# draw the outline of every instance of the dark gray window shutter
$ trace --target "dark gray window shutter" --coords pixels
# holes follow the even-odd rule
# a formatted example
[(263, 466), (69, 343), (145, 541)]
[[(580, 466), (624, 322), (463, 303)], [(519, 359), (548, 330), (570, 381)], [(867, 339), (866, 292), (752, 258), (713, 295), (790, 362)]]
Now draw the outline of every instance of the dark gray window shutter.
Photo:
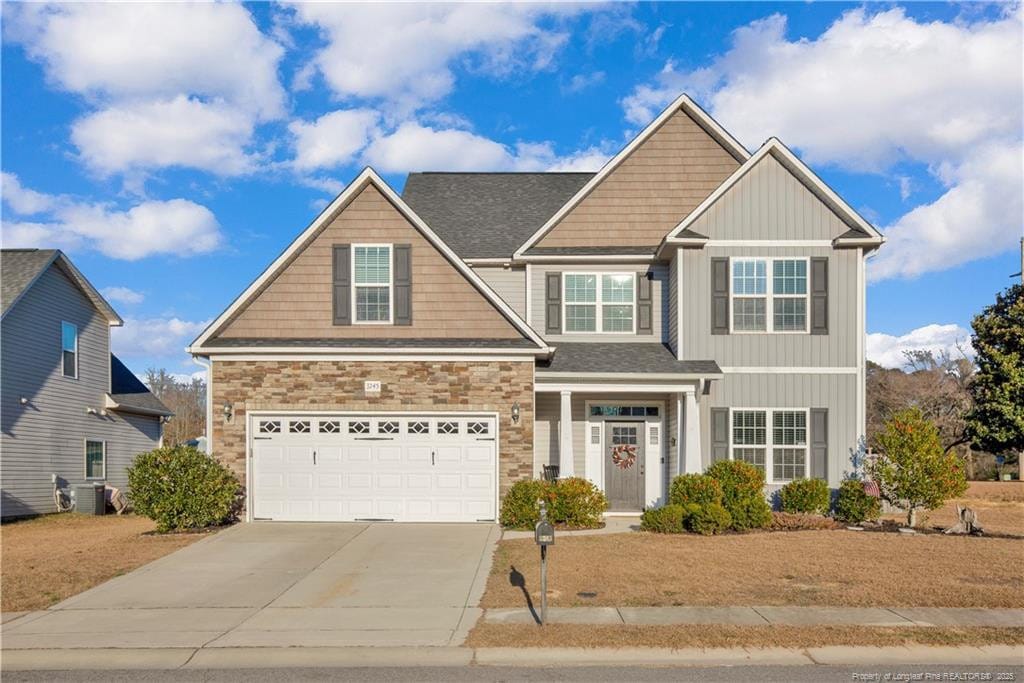
[(712, 309), (711, 324), (711, 333), (716, 335), (729, 334), (729, 258), (711, 258), (711, 305)]
[(729, 408), (713, 408), (710, 410), (711, 422), (711, 440), (712, 444), (711, 453), (711, 460), (712, 464), (719, 461), (728, 459), (729, 453)]
[(653, 303), (651, 273), (645, 272), (639, 272), (636, 274), (637, 282), (637, 333), (641, 335), (648, 335), (653, 334)]
[(811, 259), (810, 287), (811, 291), (811, 334), (818, 335), (828, 335), (828, 257), (816, 257)]
[(411, 244), (395, 244), (393, 248), (393, 283), (394, 305), (394, 324), (407, 326), (412, 324), (411, 296)]
[(559, 334), (561, 330), (561, 272), (548, 272), (545, 278), (545, 332), (548, 334)]
[(352, 325), (351, 300), (351, 244), (335, 244), (333, 250), (333, 325)]
[(828, 410), (823, 408), (813, 408), (810, 412), (810, 439), (811, 453), (810, 478), (828, 479), (827, 457), (828, 435)]

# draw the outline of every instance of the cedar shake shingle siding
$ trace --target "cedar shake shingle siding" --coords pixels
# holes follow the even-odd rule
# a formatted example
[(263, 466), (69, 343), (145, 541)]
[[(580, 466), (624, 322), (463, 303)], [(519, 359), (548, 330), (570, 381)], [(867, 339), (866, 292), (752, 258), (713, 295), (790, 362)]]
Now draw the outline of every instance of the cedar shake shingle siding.
[[(324, 228), (256, 298), (230, 321), (218, 336), (225, 338), (375, 338), (383, 336), (396, 338), (463, 337), (515, 339), (523, 336), (484, 296), (435, 249), (375, 187), (368, 186)], [(412, 325), (334, 325), (332, 302), (332, 262), (333, 244), (369, 243), (411, 244), (412, 252)]]
[(672, 116), (613, 171), (536, 244), (537, 248), (586, 246), (590, 247), (613, 246), (645, 247), (658, 244), (684, 217), (740, 166), (738, 161), (686, 113), (680, 109)]

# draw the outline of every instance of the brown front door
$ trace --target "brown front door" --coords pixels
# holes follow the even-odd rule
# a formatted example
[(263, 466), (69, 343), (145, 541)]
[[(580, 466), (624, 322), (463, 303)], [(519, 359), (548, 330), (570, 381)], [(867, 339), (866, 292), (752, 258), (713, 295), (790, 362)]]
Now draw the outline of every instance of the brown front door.
[(643, 508), (644, 496), (644, 422), (633, 422), (605, 421), (605, 491), (611, 511), (638, 511)]

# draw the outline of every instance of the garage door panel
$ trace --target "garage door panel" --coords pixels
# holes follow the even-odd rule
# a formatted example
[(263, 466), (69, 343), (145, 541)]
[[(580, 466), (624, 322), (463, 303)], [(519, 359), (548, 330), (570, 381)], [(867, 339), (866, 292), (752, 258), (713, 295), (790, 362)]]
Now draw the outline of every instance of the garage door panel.
[(380, 473), (376, 475), (376, 486), (378, 490), (401, 490), (403, 487), (403, 478), (402, 474), (396, 472), (394, 473)]
[(394, 446), (379, 446), (376, 450), (376, 460), (380, 463), (400, 463), (402, 459), (402, 452), (403, 450), (401, 446), (396, 445)]
[(367, 491), (372, 488), (373, 480), (373, 475), (369, 472), (353, 473), (345, 475), (343, 479), (347, 488), (354, 490), (360, 490)]
[(465, 474), (465, 488), (472, 491), (489, 491), (493, 486), (493, 481), (491, 475), (481, 473), (477, 474)]

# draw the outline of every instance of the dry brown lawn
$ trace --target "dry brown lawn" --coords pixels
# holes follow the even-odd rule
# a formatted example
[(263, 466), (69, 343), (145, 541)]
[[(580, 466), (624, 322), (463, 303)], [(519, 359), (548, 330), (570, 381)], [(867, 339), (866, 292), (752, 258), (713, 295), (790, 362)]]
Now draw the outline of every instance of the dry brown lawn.
[[(556, 606), (786, 605), (873, 606), (1024, 607), (1024, 540), (934, 535), (916, 535), (838, 530), (739, 534), (712, 537), (631, 533), (558, 538), (549, 555), (549, 604)], [(532, 539), (502, 540), (498, 548), (482, 604), (485, 608), (525, 606), (523, 582), (536, 603), (539, 596), (539, 553)], [(591, 599), (579, 593), (597, 593)]]
[(2, 524), (0, 529), (0, 586), (2, 593), (0, 608), (3, 612), (42, 609), (114, 577), (125, 573), (194, 542), (208, 533), (152, 534), (155, 525), (151, 520), (133, 515), (97, 517), (71, 514), (57, 514)]
[[(985, 531), (991, 533), (1019, 535), (1024, 539), (1024, 482), (1012, 481), (1010, 482), (970, 482), (968, 490), (962, 499), (950, 501), (940, 510), (921, 513), (919, 526), (947, 528), (956, 522), (956, 513), (955, 508), (957, 504), (972, 508), (977, 512), (980, 524)], [(905, 514), (886, 514), (885, 518), (905, 522)]]
[(814, 627), (701, 625), (697, 628), (662, 626), (629, 626), (560, 624), (541, 627), (534, 625), (507, 625), (480, 623), (471, 632), (466, 643), (467, 647), (576, 647), (593, 648), (652, 647), (678, 649), (684, 648), (751, 647), (787, 647), (800, 648), (855, 644), (860, 646), (943, 645), (1024, 644), (1024, 628), (940, 628), (920, 627), (898, 628), (819, 626)]

